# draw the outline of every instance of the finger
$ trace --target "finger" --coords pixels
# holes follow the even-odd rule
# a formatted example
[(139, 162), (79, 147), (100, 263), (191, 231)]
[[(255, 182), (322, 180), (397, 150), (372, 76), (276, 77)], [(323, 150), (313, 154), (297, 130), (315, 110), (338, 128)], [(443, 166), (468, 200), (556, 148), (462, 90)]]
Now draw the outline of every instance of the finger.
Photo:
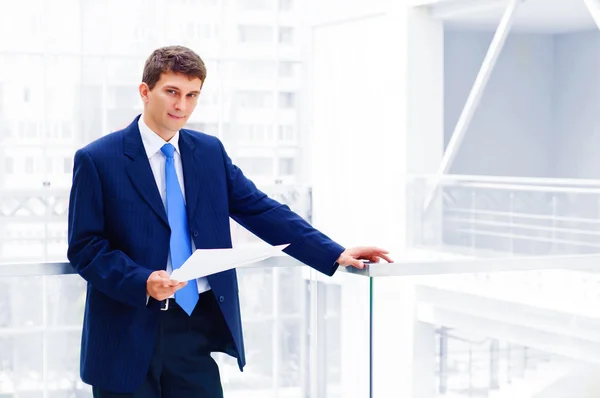
[(182, 288), (187, 285), (187, 282), (183, 282), (179, 283), (175, 288), (175, 292), (176, 291)]
[(180, 282), (176, 280), (170, 279), (169, 282), (169, 286), (175, 286), (179, 285)]
[(388, 256), (386, 255), (390, 252), (380, 248), (372, 248), (374, 252), (368, 253), (368, 257), (371, 258), (375, 258), (377, 257), (385, 259), (388, 262), (393, 262), (393, 260)]
[(163, 279), (170, 279), (170, 274), (163, 270), (159, 270), (161, 271), (157, 271), (157, 275), (161, 277)]
[(385, 254), (379, 254), (379, 257), (383, 258), (385, 260), (389, 263), (393, 263), (394, 262), (390, 257)]
[(374, 246), (362, 246), (364, 247), (359, 247), (357, 248), (359, 252), (367, 254), (372, 253), (388, 253), (388, 251), (382, 248)]
[(358, 269), (362, 269), (366, 266), (365, 265), (362, 261), (358, 260), (354, 260), (349, 264), (352, 266)]

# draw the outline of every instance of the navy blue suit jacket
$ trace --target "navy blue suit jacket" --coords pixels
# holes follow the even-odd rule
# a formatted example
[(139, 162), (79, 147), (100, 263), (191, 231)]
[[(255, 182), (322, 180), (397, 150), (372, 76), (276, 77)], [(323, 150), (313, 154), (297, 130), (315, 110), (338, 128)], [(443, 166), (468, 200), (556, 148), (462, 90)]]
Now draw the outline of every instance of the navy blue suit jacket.
[[(69, 209), (68, 259), (79, 274), (88, 282), (81, 348), (81, 377), (84, 382), (109, 391), (126, 393), (135, 391), (145, 378), (152, 357), (160, 308), (157, 302), (146, 306), (146, 281), (153, 271), (165, 269), (169, 250), (170, 229), (163, 204), (145, 152), (138, 127), (139, 116), (126, 128), (103, 137), (76, 151)], [(232, 163), (220, 141), (212, 136), (184, 129), (180, 131), (179, 146), (182, 160), (189, 226), (196, 248), (227, 248), (232, 247), (229, 216), (272, 245), (291, 243), (286, 253), (328, 275), (332, 275), (338, 267), (335, 263), (344, 248), (315, 229), (287, 207), (267, 197)], [(245, 360), (236, 271), (231, 270), (209, 276), (208, 280), (215, 295), (220, 298), (219, 305), (236, 344), (229, 353), (237, 358), (240, 369), (244, 368)]]

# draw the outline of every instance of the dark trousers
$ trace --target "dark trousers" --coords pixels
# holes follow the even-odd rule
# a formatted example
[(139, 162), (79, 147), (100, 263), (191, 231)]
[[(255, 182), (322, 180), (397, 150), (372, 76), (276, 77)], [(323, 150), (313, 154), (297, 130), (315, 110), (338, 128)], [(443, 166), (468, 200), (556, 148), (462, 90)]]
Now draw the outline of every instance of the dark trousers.
[(223, 393), (218, 366), (210, 355), (211, 352), (219, 351), (224, 352), (227, 346), (232, 344), (231, 336), (212, 290), (201, 294), (198, 303), (190, 317), (171, 298), (168, 311), (161, 311), (158, 334), (151, 365), (145, 381), (135, 393), (129, 394), (112, 393), (93, 387), (93, 398), (223, 398)]

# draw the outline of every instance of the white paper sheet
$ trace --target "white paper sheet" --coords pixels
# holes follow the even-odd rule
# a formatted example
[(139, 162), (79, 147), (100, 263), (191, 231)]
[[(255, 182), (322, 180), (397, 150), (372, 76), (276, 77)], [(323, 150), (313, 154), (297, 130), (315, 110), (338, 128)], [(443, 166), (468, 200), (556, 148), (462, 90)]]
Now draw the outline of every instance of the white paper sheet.
[(181, 282), (195, 279), (230, 269), (246, 266), (273, 256), (278, 254), (290, 244), (272, 246), (265, 244), (261, 245), (224, 249), (199, 249), (195, 251), (181, 267), (173, 271), (171, 275), (171, 279)]

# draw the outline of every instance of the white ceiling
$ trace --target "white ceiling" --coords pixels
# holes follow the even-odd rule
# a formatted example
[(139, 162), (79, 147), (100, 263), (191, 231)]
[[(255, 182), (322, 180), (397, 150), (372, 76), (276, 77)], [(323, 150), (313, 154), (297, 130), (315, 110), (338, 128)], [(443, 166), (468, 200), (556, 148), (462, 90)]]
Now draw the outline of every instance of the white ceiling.
[[(512, 29), (519, 31), (554, 33), (582, 30), (597, 29), (596, 25), (583, 0), (526, 0), (518, 5)], [(507, 0), (440, 0), (428, 6), (433, 16), (443, 19), (447, 26), (464, 29), (476, 29), (491, 30), (496, 28), (506, 7)]]

